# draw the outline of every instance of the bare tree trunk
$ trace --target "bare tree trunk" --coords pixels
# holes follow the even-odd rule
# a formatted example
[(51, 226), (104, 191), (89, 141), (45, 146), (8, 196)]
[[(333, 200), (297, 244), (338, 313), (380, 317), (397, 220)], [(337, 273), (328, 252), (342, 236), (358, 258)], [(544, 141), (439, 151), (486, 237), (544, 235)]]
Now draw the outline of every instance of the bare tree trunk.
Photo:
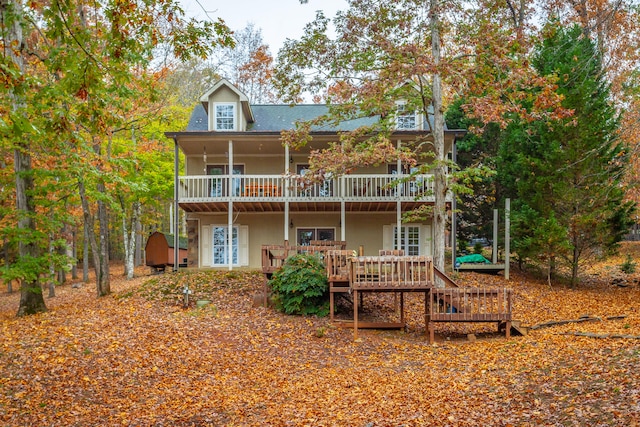
[[(53, 261), (54, 260), (50, 260), (49, 265), (49, 270), (48, 291), (49, 289), (48, 297), (50, 298), (55, 297), (56, 274), (55, 267)], [(53, 243), (53, 238), (50, 241), (49, 251), (50, 255), (54, 255), (55, 249)]]
[[(32, 235), (37, 231), (34, 219), (35, 209), (32, 195), (34, 188), (32, 173), (31, 158), (29, 152), (28, 138), (17, 134), (14, 151), (14, 167), (16, 187), (16, 205), (18, 220), (17, 226), (21, 236), (18, 246), (18, 260), (30, 260), (32, 264), (40, 256), (40, 250)], [(0, 14), (2, 19), (5, 51), (23, 75), (24, 73), (24, 63), (20, 50), (23, 46), (22, 21), (22, 3), (18, 0), (0, 0)], [(21, 282), (21, 297), (17, 315), (22, 316), (47, 311), (37, 272), (33, 272), (30, 278), (23, 278)], [(8, 93), (12, 99), (12, 108), (15, 113), (24, 108), (25, 100), (11, 88)]]
[[(98, 216), (100, 239), (100, 251), (99, 256), (100, 268), (99, 270), (100, 274), (96, 276), (97, 292), (99, 296), (105, 296), (110, 294), (109, 257), (109, 228), (107, 208), (105, 203), (101, 200), (98, 200)], [(98, 192), (102, 193), (106, 192), (105, 186), (102, 182), (97, 185)]]
[(125, 275), (128, 279), (132, 279), (134, 275), (136, 235), (136, 224), (140, 221), (138, 221), (140, 210), (140, 202), (136, 201), (132, 204), (131, 215), (131, 220), (129, 223), (126, 213), (125, 202), (121, 198), (121, 203), (123, 214), (122, 219), (123, 237), (125, 257)]
[[(89, 267), (89, 252), (90, 242), (89, 233), (88, 229), (89, 225), (86, 221), (86, 215), (83, 224), (83, 242), (84, 240), (83, 249), (83, 282), (86, 283), (89, 281), (88, 273)], [(83, 208), (84, 211), (84, 205)]]
[(99, 278), (102, 274), (101, 267), (102, 269), (102, 264), (100, 254), (101, 250), (96, 239), (93, 229), (94, 219), (91, 213), (88, 201), (86, 196), (86, 192), (83, 180), (79, 180), (78, 183), (79, 190), (83, 212), (83, 216), (85, 224), (85, 234), (89, 244), (91, 247), (91, 251), (93, 256), (95, 275), (96, 273), (96, 279), (97, 295), (100, 296)]
[(139, 214), (136, 219), (135, 228), (136, 232), (135, 237), (135, 257), (134, 264), (136, 267), (142, 265), (142, 226), (141, 222), (142, 210), (142, 206), (140, 206)]
[[(438, 0), (430, 0), (431, 47), (434, 64), (434, 72), (432, 78), (432, 101), (434, 112), (434, 126), (433, 133), (435, 153), (434, 189), (435, 197), (433, 216), (434, 256), (434, 265), (444, 271), (445, 230), (446, 216), (446, 198), (447, 190), (444, 145), (444, 115), (442, 99), (442, 85), (439, 67), (441, 62), (441, 49), (439, 11)], [(441, 282), (438, 286), (445, 286)]]
[(78, 280), (77, 257), (77, 228), (74, 226), (71, 233), (71, 257), (73, 261), (71, 269), (72, 280)]

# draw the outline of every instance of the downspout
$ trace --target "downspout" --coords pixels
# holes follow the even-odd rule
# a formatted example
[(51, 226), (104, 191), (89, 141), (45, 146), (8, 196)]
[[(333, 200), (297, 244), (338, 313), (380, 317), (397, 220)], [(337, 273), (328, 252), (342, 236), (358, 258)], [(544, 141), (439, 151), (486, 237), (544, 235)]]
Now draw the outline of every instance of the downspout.
[(174, 264), (173, 271), (178, 271), (179, 265), (179, 249), (180, 251), (179, 242), (179, 199), (179, 149), (177, 137), (174, 136), (174, 206), (173, 225), (174, 243)]

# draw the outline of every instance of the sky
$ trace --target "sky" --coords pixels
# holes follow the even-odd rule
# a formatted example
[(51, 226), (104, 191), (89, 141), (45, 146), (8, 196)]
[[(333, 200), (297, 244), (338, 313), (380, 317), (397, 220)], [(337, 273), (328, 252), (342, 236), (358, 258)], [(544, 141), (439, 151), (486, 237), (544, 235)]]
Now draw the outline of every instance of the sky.
[(323, 10), (325, 16), (332, 18), (338, 10), (344, 10), (347, 6), (347, 0), (308, 0), (308, 4), (300, 4), (300, 0), (229, 0), (225, 1), (215, 0), (180, 0), (187, 15), (203, 20), (210, 18), (213, 19), (222, 18), (232, 30), (242, 30), (249, 22), (254, 23), (256, 27), (261, 29), (264, 43), (268, 44), (274, 58), (286, 39), (299, 39), (303, 34), (304, 26), (315, 19), (316, 10)]

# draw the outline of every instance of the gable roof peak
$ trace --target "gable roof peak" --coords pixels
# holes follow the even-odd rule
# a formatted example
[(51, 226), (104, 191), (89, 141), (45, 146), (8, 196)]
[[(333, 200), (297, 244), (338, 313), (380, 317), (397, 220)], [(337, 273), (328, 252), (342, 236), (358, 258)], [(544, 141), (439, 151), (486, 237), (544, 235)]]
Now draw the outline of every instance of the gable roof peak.
[(223, 86), (228, 88), (238, 95), (240, 102), (249, 102), (248, 97), (234, 85), (225, 78), (222, 78), (216, 82), (206, 93), (201, 96), (200, 100), (203, 104), (208, 103), (209, 99), (211, 95), (219, 90)]
[(237, 95), (239, 100), (247, 122), (252, 124), (255, 120), (252, 112), (248, 97), (243, 92), (225, 78), (221, 78), (203, 95), (201, 96), (200, 101), (206, 113), (209, 114), (209, 98), (222, 87), (226, 87)]

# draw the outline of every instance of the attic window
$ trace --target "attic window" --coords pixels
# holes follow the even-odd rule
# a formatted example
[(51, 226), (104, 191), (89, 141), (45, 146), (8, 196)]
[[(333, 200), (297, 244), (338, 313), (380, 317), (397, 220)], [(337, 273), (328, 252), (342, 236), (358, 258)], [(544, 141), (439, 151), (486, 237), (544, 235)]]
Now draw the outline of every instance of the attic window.
[(417, 115), (415, 111), (409, 111), (407, 108), (407, 104), (404, 100), (396, 103), (397, 108), (396, 115), (396, 130), (414, 130), (418, 129), (418, 120)]
[(216, 103), (214, 107), (214, 130), (219, 131), (231, 131), (235, 130), (235, 125), (236, 121), (235, 116), (235, 107), (236, 107), (234, 103)]

